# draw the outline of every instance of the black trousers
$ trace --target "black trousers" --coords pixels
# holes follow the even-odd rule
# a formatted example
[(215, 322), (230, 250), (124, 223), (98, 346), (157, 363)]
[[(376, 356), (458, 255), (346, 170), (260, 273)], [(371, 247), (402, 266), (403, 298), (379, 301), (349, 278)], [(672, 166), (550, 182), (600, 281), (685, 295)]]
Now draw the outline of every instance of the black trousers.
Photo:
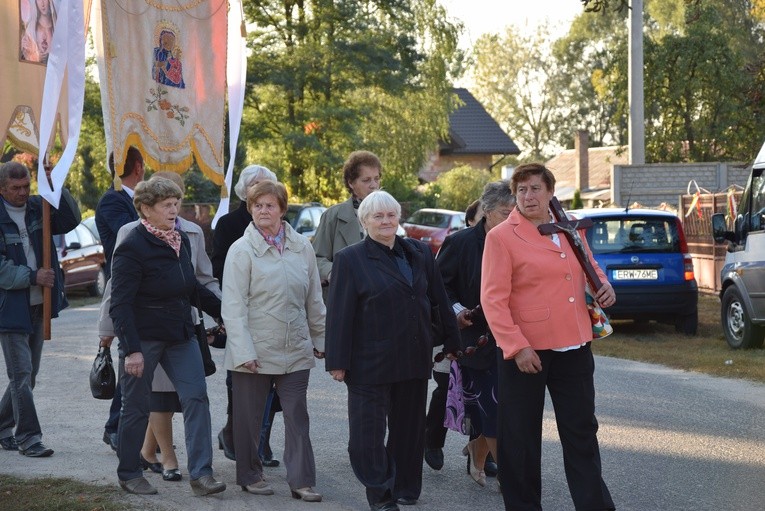
[[(350, 462), (356, 476), (366, 488), (367, 499), (370, 505), (392, 499), (405, 498), (419, 499), (422, 485), (422, 469), (424, 449), (425, 409), (427, 398), (427, 380), (416, 379), (387, 384), (348, 384), (349, 448)], [(385, 442), (386, 428), (388, 433), (387, 443)]]
[(429, 449), (444, 448), (447, 429), (444, 425), (445, 413), (448, 390), (449, 377), (449, 373), (445, 373), (434, 371), (432, 373), (437, 386), (432, 392), (427, 414), (426, 418), (425, 435), (425, 446)]
[(601, 474), (601, 462), (597, 437), (598, 425), (594, 411), (594, 360), (589, 343), (579, 349), (562, 352), (547, 350), (537, 351), (542, 363), (542, 372), (535, 374), (524, 374), (519, 371), (514, 360), (504, 360), (498, 350), (499, 382), (498, 474), (506, 510), (519, 511), (541, 511), (541, 464), (542, 424), (546, 387), (549, 391), (555, 412), (556, 422), (562, 446), (566, 477), (576, 510), (614, 510), (614, 504)]

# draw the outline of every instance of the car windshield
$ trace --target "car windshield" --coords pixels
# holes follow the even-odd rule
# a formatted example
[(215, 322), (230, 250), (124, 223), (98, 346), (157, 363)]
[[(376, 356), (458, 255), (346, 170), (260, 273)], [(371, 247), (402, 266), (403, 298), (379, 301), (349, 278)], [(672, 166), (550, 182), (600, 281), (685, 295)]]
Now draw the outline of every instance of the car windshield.
[(594, 254), (603, 254), (645, 252), (680, 252), (680, 242), (675, 220), (671, 218), (647, 217), (629, 216), (631, 217), (599, 218), (593, 218), (594, 224), (587, 230), (587, 240)]
[(414, 213), (407, 221), (407, 223), (432, 227), (443, 228), (449, 227), (450, 215), (438, 212), (420, 210)]

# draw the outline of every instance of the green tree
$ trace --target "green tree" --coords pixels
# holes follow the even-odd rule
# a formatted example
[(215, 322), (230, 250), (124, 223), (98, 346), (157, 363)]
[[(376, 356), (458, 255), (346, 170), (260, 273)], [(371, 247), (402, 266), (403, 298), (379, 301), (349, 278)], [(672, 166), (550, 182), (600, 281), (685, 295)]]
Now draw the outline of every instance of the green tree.
[(248, 84), (243, 132), (248, 142), (248, 158), (271, 167), (289, 187), (292, 195), (302, 200), (319, 199), (329, 202), (339, 200), (346, 194), (338, 172), (348, 152), (362, 148), (375, 151), (384, 163), (384, 186), (393, 191), (409, 190), (416, 181), (416, 175), (426, 155), (448, 131), (448, 116), (453, 102), (448, 78), (459, 71), (460, 57), (456, 44), (459, 27), (447, 21), (446, 12), (433, 0), (385, 0), (346, 2), (326, 0), (245, 1), (245, 15), (257, 28), (249, 35)]
[(573, 197), (571, 204), (571, 209), (581, 209), (583, 206), (583, 202), (581, 198), (581, 194), (579, 189), (575, 189)]
[(475, 95), (488, 111), (512, 137), (522, 151), (521, 160), (544, 160), (550, 151), (549, 144), (556, 132), (554, 116), (558, 103), (551, 79), (554, 72), (554, 64), (550, 50), (551, 39), (545, 27), (532, 35), (523, 35), (509, 28), (502, 35), (488, 34), (478, 38), (473, 51), (474, 66), (473, 70), (476, 86)]
[(702, 161), (748, 159), (761, 140), (764, 126), (762, 101), (763, 79), (763, 33), (751, 15), (751, 3), (745, 0), (723, 1), (711, 0), (687, 5), (682, 25), (646, 37), (646, 90), (646, 150), (650, 161)]
[(452, 210), (463, 211), (475, 200), (480, 197), (484, 187), (491, 179), (490, 173), (484, 170), (476, 169), (469, 166), (458, 166), (441, 175), (437, 181), (440, 194), (438, 201), (438, 207)]
[(627, 143), (628, 112), (627, 89), (627, 34), (626, 11), (605, 10), (600, 14), (583, 13), (575, 19), (566, 35), (555, 42), (553, 53), (556, 63), (556, 71), (551, 78), (553, 88), (556, 92), (557, 109), (554, 116), (557, 130), (552, 137), (563, 147), (573, 147), (574, 134), (580, 129), (588, 130), (591, 146), (598, 146)]

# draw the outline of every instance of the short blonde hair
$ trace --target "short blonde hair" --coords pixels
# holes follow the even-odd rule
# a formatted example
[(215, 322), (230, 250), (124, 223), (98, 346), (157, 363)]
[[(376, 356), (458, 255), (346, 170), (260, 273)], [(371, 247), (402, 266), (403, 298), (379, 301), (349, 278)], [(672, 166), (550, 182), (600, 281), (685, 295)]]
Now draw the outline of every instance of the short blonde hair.
[(267, 195), (272, 195), (276, 198), (280, 208), (282, 218), (286, 214), (288, 198), (286, 187), (281, 182), (267, 180), (269, 181), (263, 181), (248, 189), (247, 194), (247, 208), (249, 212), (253, 204), (261, 197)]
[(182, 193), (180, 188), (172, 180), (161, 178), (140, 182), (135, 188), (133, 202), (139, 215), (143, 220), (145, 217), (141, 210), (142, 204), (152, 208), (155, 204), (169, 198), (182, 199)]
[(361, 202), (358, 209), (358, 217), (361, 224), (365, 227), (367, 219), (377, 213), (394, 210), (400, 219), (401, 213), (401, 207), (397, 200), (386, 191), (376, 190), (371, 193), (364, 199)]

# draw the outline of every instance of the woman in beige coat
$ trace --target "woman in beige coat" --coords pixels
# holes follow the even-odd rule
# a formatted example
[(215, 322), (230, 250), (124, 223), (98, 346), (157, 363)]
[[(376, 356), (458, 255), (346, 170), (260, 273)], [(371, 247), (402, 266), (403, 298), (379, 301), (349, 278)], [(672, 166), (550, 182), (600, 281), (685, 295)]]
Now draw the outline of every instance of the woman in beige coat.
[(287, 210), (287, 191), (280, 182), (263, 181), (247, 191), (247, 207), (253, 218), (242, 237), (231, 246), (224, 267), (222, 313), (228, 336), (224, 364), (226, 369), (232, 371), (234, 405), (233, 409), (234, 447), (236, 453), (237, 483), (246, 491), (260, 495), (273, 495), (273, 489), (264, 481), (258, 450), (262, 418), (272, 379), (282, 404), (285, 426), (285, 441), (284, 460), (292, 496), (305, 501), (319, 502), (323, 497), (312, 489), (315, 484), (315, 462), (309, 434), (309, 421), (306, 398), (310, 369), (315, 366), (315, 358), (323, 358), (325, 313), (315, 255), (310, 242), (282, 219)]

